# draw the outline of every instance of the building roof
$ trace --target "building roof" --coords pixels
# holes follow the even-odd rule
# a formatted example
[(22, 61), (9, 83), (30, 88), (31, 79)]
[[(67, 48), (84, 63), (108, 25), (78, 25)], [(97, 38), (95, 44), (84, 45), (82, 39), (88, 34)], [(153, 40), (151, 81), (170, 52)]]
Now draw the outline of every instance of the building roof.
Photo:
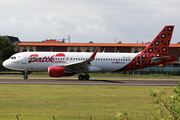
[[(49, 42), (50, 41), (41, 43), (25, 42), (22, 42), (16, 45), (21, 46), (71, 46), (69, 47), (74, 46), (74, 47), (78, 46), (76, 47), (81, 46), (85, 46), (94, 47), (92, 46), (97, 47), (103, 47), (101, 46), (105, 47), (103, 46), (110, 47), (145, 47), (149, 44), (142, 44), (136, 43), (132, 44), (128, 43), (130, 44), (125, 43), (121, 44), (113, 43), (63, 43), (53, 42), (55, 41)], [(180, 44), (170, 44), (170, 47), (180, 47)]]
[(180, 44), (170, 44), (169, 48), (170, 47), (180, 47)]
[(58, 41), (56, 40), (48, 40), (44, 41), (44, 43), (58, 43)]
[(18, 37), (10, 36), (6, 36), (9, 41), (9, 42), (13, 43), (18, 42), (20, 42)]

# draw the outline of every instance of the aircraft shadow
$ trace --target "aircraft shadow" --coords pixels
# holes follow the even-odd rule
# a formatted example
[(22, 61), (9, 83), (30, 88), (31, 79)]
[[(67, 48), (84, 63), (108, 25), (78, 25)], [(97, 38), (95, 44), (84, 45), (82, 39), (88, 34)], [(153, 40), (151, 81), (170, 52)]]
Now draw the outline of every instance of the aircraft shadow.
[(117, 81), (111, 80), (91, 80), (89, 81), (97, 82), (101, 82), (114, 83), (124, 83), (119, 81), (115, 80)]
[(121, 82), (117, 80), (116, 81), (114, 80), (77, 80), (68, 79), (64, 80), (55, 80), (58, 81), (70, 81), (68, 82), (72, 81), (75, 82), (73, 81), (82, 82), (100, 82), (113, 83), (123, 83), (121, 80)]

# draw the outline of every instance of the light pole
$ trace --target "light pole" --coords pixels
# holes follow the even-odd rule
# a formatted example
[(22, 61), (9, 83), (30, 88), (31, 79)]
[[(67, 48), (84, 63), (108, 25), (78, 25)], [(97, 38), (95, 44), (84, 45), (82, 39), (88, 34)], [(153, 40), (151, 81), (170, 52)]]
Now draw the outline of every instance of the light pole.
[[(2, 54), (3, 50), (7, 49), (8, 48), (3, 48), (0, 52), (1, 57), (0, 59), (2, 62)], [(1, 64), (1, 72), (3, 70), (2, 63)]]

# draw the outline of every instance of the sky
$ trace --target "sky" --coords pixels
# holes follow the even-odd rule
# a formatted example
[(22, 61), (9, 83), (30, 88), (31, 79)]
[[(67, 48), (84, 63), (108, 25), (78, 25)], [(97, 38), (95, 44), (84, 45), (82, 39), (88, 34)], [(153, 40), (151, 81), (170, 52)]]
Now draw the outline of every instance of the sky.
[[(70, 43), (87, 43), (91, 41), (95, 43), (116, 43), (120, 41), (123, 43), (137, 43), (148, 42), (154, 39), (154, 38), (162, 29), (166, 25), (175, 25), (174, 31), (171, 43), (176, 43), (180, 41), (180, 1), (178, 0), (0, 0), (0, 35), (8, 35), (18, 37), (22, 41), (26, 41), (39, 42), (43, 40), (50, 39), (55, 39), (60, 40), (64, 38), (67, 39), (70, 34)], [(67, 40), (64, 42), (68, 42)]]

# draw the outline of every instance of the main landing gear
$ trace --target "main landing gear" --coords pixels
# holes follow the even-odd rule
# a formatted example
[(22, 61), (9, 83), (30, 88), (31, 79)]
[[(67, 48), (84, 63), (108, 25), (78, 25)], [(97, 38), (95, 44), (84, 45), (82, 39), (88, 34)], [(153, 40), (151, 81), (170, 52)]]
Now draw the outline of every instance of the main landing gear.
[(80, 74), (78, 77), (79, 80), (89, 80), (90, 76), (88, 74), (84, 75), (84, 76)]
[(28, 74), (28, 71), (25, 71), (24, 78), (24, 80), (28, 79), (28, 75), (27, 77)]

